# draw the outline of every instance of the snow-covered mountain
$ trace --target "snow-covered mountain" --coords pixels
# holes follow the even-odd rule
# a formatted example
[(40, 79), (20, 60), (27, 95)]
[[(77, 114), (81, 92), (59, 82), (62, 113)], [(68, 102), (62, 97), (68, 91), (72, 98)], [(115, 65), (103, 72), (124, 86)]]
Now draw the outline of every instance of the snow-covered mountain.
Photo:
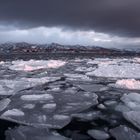
[(131, 55), (135, 54), (140, 53), (140, 49), (138, 52), (138, 50), (122, 49), (111, 48), (107, 48), (96, 46), (92, 46), (74, 45), (62, 45), (57, 43), (47, 44), (35, 44), (23, 42), (19, 42), (21, 43), (8, 43), (0, 44), (0, 53), (5, 53), (3, 54), (10, 53), (43, 53), (76, 53), (85, 53), (102, 54), (108, 55), (121, 54), (121, 55), (124, 54)]

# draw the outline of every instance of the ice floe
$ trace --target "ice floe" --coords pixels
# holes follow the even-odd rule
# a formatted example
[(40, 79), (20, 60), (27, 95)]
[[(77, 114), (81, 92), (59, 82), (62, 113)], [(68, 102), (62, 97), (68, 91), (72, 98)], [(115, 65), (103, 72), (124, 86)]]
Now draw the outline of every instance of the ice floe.
[(66, 76), (68, 80), (77, 81), (92, 81), (92, 79), (85, 75), (81, 74), (64, 74), (64, 76)]
[(52, 103), (48, 104), (44, 104), (43, 106), (43, 109), (56, 109), (56, 103)]
[(126, 126), (120, 125), (122, 126), (119, 126), (115, 128), (110, 130), (111, 135), (117, 139), (115, 140), (140, 140), (140, 133), (139, 133), (136, 131)]
[(9, 140), (13, 139), (16, 140), (26, 140), (24, 139), (29, 140), (69, 140), (69, 139), (63, 136), (62, 136), (55, 132), (51, 132), (47, 129), (41, 128), (32, 127), (28, 126), (19, 126), (21, 127), (17, 127), (13, 129), (9, 129), (7, 130), (5, 136), (6, 134), (6, 139)]
[(18, 109), (11, 109), (13, 110), (8, 110), (2, 114), (2, 117), (9, 116), (24, 116), (24, 112)]
[(43, 77), (41, 78), (19, 78), (11, 80), (7, 80), (7, 79), (0, 80), (0, 95), (11, 95), (16, 93), (21, 90), (32, 87), (39, 85), (45, 84), (45, 83), (58, 80), (61, 78), (59, 77)]
[(138, 93), (132, 93), (128, 94), (123, 95), (122, 99), (121, 97), (121, 100), (125, 105), (126, 106), (132, 110), (139, 110), (140, 112), (140, 94)]
[(104, 131), (100, 130), (94, 130), (96, 129), (92, 130), (88, 130), (88, 134), (93, 138), (97, 140), (105, 140), (111, 137), (110, 136), (110, 135)]
[(33, 109), (35, 106), (35, 104), (25, 104), (23, 107), (23, 108), (28, 109)]
[(82, 72), (88, 72), (92, 71), (96, 69), (95, 67), (77, 67), (75, 71)]
[(121, 102), (122, 100), (123, 104), (119, 104), (116, 108), (116, 110), (121, 111), (123, 114), (124, 118), (135, 126), (140, 129), (140, 116), (139, 118), (140, 114), (140, 94), (136, 93), (132, 93), (128, 94), (124, 94), (122, 98), (121, 97)]
[(31, 94), (33, 95), (22, 95), (21, 98), (22, 100), (27, 101), (38, 101), (47, 100), (45, 101), (49, 100), (53, 100), (53, 96), (49, 94), (35, 95)]
[(140, 78), (140, 72), (139, 74), (140, 68), (140, 64), (132, 61), (135, 59), (130, 60), (132, 59), (97, 59), (94, 60), (90, 61), (87, 63), (93, 64), (97, 64), (98, 66), (98, 68), (91, 72), (87, 72), (86, 75), (92, 76), (107, 77), (111, 77), (128, 78)]
[(140, 111), (130, 111), (128, 112), (124, 112), (123, 115), (126, 120), (130, 122), (140, 130)]
[(133, 89), (131, 90), (135, 89), (133, 90), (137, 89), (135, 90), (140, 90), (140, 81), (139, 80), (131, 79), (123, 79), (121, 80), (117, 80), (115, 84), (115, 87), (120, 88)]
[(2, 111), (8, 106), (11, 101), (11, 100), (7, 98), (5, 99), (0, 100), (0, 111)]
[(32, 71), (41, 69), (52, 68), (58, 68), (65, 65), (66, 63), (65, 61), (57, 60), (30, 60), (28, 61), (18, 60), (16, 61), (12, 61), (12, 62), (11, 66), (10, 64), (9, 67), (11, 70), (21, 71), (25, 71), (29, 72), (27, 71)]

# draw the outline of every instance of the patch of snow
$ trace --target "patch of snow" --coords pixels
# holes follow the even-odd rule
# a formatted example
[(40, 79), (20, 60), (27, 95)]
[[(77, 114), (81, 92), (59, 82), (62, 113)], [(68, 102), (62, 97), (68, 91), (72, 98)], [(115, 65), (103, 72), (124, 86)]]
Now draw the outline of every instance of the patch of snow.
[(0, 100), (0, 111), (2, 111), (8, 106), (11, 101), (11, 100), (7, 98), (5, 99)]
[(104, 131), (98, 130), (88, 130), (88, 134), (93, 138), (97, 140), (105, 140), (111, 137), (110, 136), (110, 135)]
[(92, 81), (92, 79), (85, 75), (81, 74), (64, 74), (64, 76), (66, 76), (68, 80), (71, 80), (74, 81), (72, 80), (77, 81)]
[(48, 94), (36, 95), (32, 95), (34, 94), (30, 95), (22, 95), (21, 98), (22, 100), (27, 101), (41, 101), (44, 100), (42, 101), (47, 100), (53, 100), (54, 99), (52, 95)]
[(130, 111), (128, 112), (124, 112), (123, 115), (126, 120), (130, 122), (140, 130), (140, 111)]
[(61, 121), (65, 120), (70, 119), (70, 117), (66, 115), (61, 115), (57, 114), (53, 116), (53, 119), (58, 120), (63, 120)]
[(44, 106), (41, 108), (46, 109), (56, 109), (56, 103), (51, 103), (49, 104), (42, 105)]
[(140, 81), (139, 80), (131, 79), (123, 79), (121, 80), (117, 80), (115, 84), (115, 87), (120, 88), (133, 89), (135, 89), (140, 90)]
[(104, 109), (103, 110), (107, 108), (102, 104), (98, 104), (100, 105), (96, 106), (100, 109)]
[(129, 59), (106, 59), (108, 60), (104, 59), (99, 59), (98, 62), (95, 58), (95, 60), (92, 60), (93, 65), (94, 64), (97, 64), (98, 66), (98, 68), (91, 72), (87, 72), (86, 75), (91, 76), (106, 77), (110, 77), (127, 78), (140, 78), (140, 74), (139, 72), (140, 68), (140, 64), (138, 63), (129, 63), (133, 60)]
[(92, 120), (97, 118), (102, 114), (98, 111), (93, 111), (93, 112), (79, 113), (70, 115), (72, 116), (72, 117), (84, 120), (92, 121)]
[(128, 94), (123, 95), (122, 99), (121, 97), (121, 100), (125, 105), (126, 106), (132, 110), (139, 110), (140, 112), (140, 94), (136, 93), (132, 93)]
[(31, 109), (35, 108), (35, 105), (33, 104), (27, 104), (22, 107), (26, 109)]
[(9, 116), (24, 116), (24, 112), (20, 111), (22, 110), (16, 109), (11, 109), (13, 110), (8, 110), (2, 114), (2, 117)]
[(112, 106), (117, 104), (117, 101), (108, 100), (104, 102), (104, 105), (108, 106)]
[(140, 133), (139, 133), (136, 131), (126, 126), (120, 125), (122, 126), (119, 126), (110, 130), (111, 135), (117, 139), (115, 140), (139, 140), (140, 138)]
[(24, 71), (28, 72), (41, 69), (52, 68), (58, 68), (65, 65), (66, 63), (65, 61), (57, 60), (31, 60), (27, 61), (19, 60), (15, 60), (17, 61), (12, 61), (12, 65), (11, 65), (8, 67), (12, 70), (20, 71)]
[(41, 78), (22, 78), (10, 80), (4, 79), (5, 80), (0, 80), (0, 95), (9, 95), (14, 94), (19, 91), (27, 88), (33, 87), (39, 85), (44, 84), (48, 82), (56, 81), (57, 80), (61, 78), (59, 77), (43, 77)]
[(77, 67), (75, 71), (82, 72), (89, 72), (95, 70), (97, 68), (91, 67)]

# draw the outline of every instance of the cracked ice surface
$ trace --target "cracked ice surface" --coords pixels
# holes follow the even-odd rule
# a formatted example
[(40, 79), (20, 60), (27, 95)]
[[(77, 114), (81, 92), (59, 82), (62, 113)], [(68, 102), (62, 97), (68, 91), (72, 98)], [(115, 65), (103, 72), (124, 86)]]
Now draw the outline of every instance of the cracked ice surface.
[(34, 78), (26, 78), (22, 77), (24, 78), (19, 78), (11, 80), (3, 79), (5, 80), (0, 80), (0, 95), (10, 95), (14, 94), (19, 91), (24, 89), (33, 87), (39, 85), (44, 84), (48, 82), (55, 81), (61, 78), (57, 77), (50, 77)]
[(90, 60), (86, 63), (91, 64), (97, 64), (98, 66), (98, 68), (91, 72), (87, 72), (86, 75), (92, 76), (103, 77), (110, 77), (127, 78), (140, 78), (140, 72), (139, 74), (140, 68), (140, 66), (139, 59), (133, 58), (135, 59), (102, 59), (104, 58), (100, 59)]
[(98, 103), (97, 99), (97, 95), (93, 93), (86, 97), (84, 92), (76, 91), (75, 90), (76, 94), (72, 94), (71, 92), (63, 92), (52, 94), (54, 93), (48, 91), (32, 90), (28, 90), (26, 91), (22, 91), (18, 94), (14, 95), (11, 99), (11, 101), (5, 110), (6, 111), (2, 114), (1, 118), (10, 120), (21, 123), (34, 125), (55, 128), (61, 128), (68, 124), (70, 122), (72, 114), (77, 113), (90, 107), (97, 104)]

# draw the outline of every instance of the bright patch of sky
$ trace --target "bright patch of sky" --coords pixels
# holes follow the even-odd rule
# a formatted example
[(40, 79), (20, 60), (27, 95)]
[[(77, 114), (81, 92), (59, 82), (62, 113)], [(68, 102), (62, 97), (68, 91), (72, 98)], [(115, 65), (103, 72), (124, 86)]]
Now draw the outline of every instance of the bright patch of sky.
[(73, 45), (77, 44), (82, 45), (94, 45), (106, 47), (116, 47), (118, 48), (130, 46), (137, 46), (140, 42), (140, 38), (128, 38), (116, 36), (112, 36), (108, 34), (95, 32), (96, 31), (87, 31), (75, 30), (77, 31), (72, 30), (68, 30), (58, 27), (39, 27), (28, 29), (18, 29), (13, 26), (6, 26), (0, 25), (0, 41), (1, 43), (8, 42), (21, 42), (38, 43), (51, 43), (53, 42), (63, 44)]

